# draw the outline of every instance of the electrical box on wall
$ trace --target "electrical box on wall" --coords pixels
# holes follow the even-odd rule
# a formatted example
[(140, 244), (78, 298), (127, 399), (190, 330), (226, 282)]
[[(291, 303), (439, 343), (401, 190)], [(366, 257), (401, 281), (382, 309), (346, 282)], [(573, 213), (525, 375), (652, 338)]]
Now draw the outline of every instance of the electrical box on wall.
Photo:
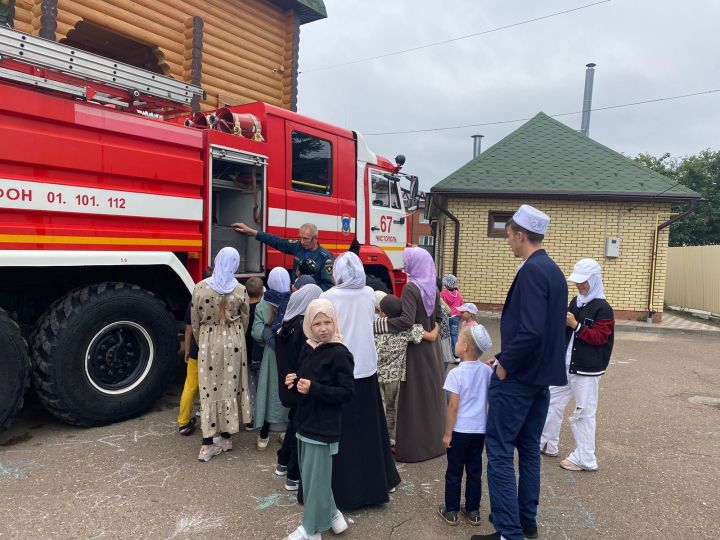
[(606, 241), (605, 252), (605, 257), (616, 258), (620, 256), (620, 237), (607, 237)]

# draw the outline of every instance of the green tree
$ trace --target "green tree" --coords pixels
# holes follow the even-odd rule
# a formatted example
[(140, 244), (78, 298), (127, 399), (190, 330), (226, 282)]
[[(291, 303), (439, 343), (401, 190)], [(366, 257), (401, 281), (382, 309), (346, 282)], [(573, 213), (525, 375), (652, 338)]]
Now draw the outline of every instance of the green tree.
[[(639, 154), (635, 159), (649, 168), (666, 176), (701, 194), (704, 200), (699, 203), (695, 211), (671, 226), (669, 245), (674, 246), (720, 244), (720, 151), (705, 150), (696, 155), (679, 158), (671, 157), (669, 153), (658, 157), (647, 154)], [(685, 207), (677, 206), (672, 211), (684, 211)]]

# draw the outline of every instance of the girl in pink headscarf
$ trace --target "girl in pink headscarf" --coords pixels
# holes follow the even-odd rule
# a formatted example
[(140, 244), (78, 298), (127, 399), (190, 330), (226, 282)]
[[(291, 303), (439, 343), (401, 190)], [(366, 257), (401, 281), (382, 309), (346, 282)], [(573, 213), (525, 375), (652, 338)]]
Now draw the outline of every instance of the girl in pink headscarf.
[(347, 522), (336, 506), (332, 485), (333, 455), (337, 455), (342, 428), (352, 430), (353, 426), (342, 426), (342, 406), (351, 400), (354, 392), (353, 356), (344, 343), (333, 302), (325, 299), (316, 299), (309, 302), (303, 322), (303, 329), (308, 347), (304, 349), (297, 373), (287, 373), (285, 380), (286, 387), (297, 396), (294, 421), (297, 434), (299, 463), (304, 495), (304, 509), (302, 523), (286, 540), (321, 540), (321, 532), (332, 529), (335, 534), (340, 534), (348, 528)]
[[(406, 462), (420, 462), (442, 455), (445, 449), (442, 439), (444, 433), (446, 404), (443, 388), (445, 371), (439, 342), (422, 341), (418, 344), (408, 343), (406, 359), (406, 381), (400, 383), (396, 431), (396, 460)], [(415, 324), (420, 324), (429, 333), (441, 319), (436, 270), (431, 255), (422, 248), (408, 248), (402, 254), (409, 282), (402, 291), (402, 313), (399, 317), (378, 319), (375, 324), (375, 332), (401, 332), (409, 329)]]

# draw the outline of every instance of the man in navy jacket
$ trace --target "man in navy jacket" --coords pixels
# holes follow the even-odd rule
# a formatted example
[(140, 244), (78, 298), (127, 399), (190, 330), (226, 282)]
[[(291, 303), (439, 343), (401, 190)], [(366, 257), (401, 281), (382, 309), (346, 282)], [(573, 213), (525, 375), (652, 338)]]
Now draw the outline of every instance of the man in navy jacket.
[[(565, 385), (567, 381), (565, 365), (565, 327), (568, 293), (567, 283), (562, 272), (541, 246), (550, 220), (546, 214), (528, 205), (522, 205), (506, 226), (506, 241), (515, 256), (523, 259), (507, 296), (501, 319), (501, 352), (496, 355), (495, 372), (491, 380), (486, 438), (486, 450), (488, 458), (488, 481), (492, 510), (492, 521), (497, 531), (491, 535), (474, 535), (472, 540), (495, 539), (520, 540), (537, 537), (536, 517), (540, 491), (540, 460), (539, 443), (549, 404), (549, 385)], [(515, 448), (519, 458), (519, 481), (517, 485), (513, 462)]]

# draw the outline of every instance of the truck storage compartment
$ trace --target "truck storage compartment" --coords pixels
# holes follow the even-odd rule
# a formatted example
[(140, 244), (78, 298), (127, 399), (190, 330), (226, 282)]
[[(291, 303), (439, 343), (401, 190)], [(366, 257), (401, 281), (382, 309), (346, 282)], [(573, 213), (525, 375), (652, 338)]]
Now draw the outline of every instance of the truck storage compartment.
[(263, 272), (263, 251), (260, 243), (249, 239), (247, 235), (241, 234), (232, 229), (231, 223), (242, 222), (256, 229), (265, 229), (262, 223), (265, 175), (265, 163), (243, 163), (236, 160), (212, 159), (212, 184), (210, 246), (211, 250), (210, 257), (211, 263), (219, 250), (227, 246), (236, 248), (240, 255), (239, 275)]

